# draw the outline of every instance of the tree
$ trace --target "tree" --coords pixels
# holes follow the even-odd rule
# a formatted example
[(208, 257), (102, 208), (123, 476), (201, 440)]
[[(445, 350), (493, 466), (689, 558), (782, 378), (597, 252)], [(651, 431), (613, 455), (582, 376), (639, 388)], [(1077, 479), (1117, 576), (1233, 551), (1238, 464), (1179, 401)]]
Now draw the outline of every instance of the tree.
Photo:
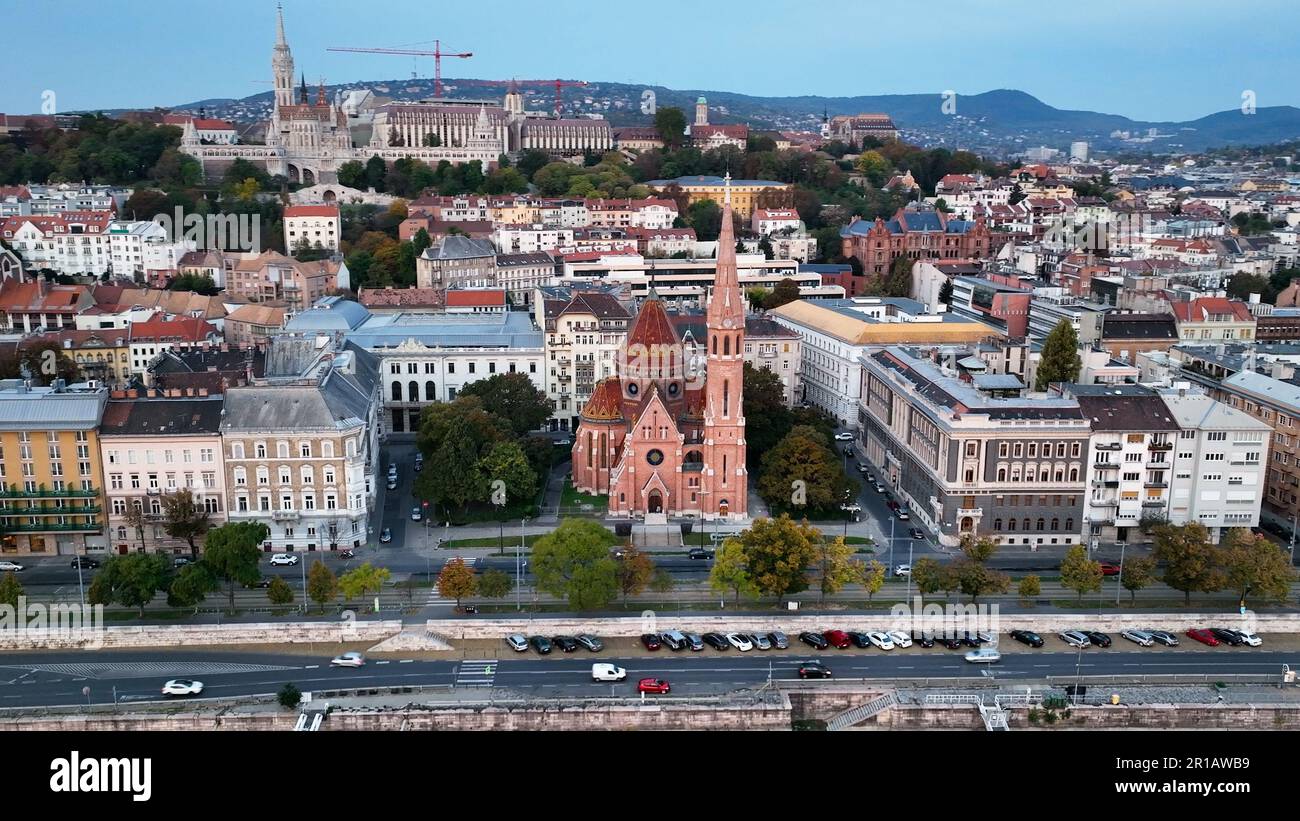
[(648, 555), (638, 549), (635, 545), (629, 544), (623, 548), (616, 565), (616, 575), (619, 589), (622, 595), (625, 607), (629, 596), (639, 595), (650, 582), (655, 570), (654, 564)]
[(338, 592), (338, 581), (332, 570), (322, 561), (318, 559), (313, 564), (308, 573), (307, 584), (307, 593), (310, 598), (322, 607), (335, 598)]
[(486, 379), (477, 380), (464, 386), (459, 395), (476, 396), (481, 398), (483, 409), (508, 421), (515, 433), (521, 435), (541, 428), (552, 415), (554, 408), (544, 391), (537, 389), (527, 374), (517, 372), (492, 375)]
[(192, 292), (208, 296), (218, 294), (217, 286), (211, 276), (205, 274), (185, 273), (174, 278), (168, 285), (168, 290), (180, 292)]
[(889, 274), (881, 280), (873, 290), (878, 291), (880, 296), (895, 297), (910, 297), (912, 288), (912, 270), (914, 262), (911, 258), (901, 254), (893, 260), (890, 266)]
[(661, 107), (656, 110), (654, 121), (656, 131), (667, 147), (671, 149), (683, 145), (687, 121), (685, 115), (681, 109), (676, 107)]
[(758, 247), (759, 252), (763, 253), (766, 260), (771, 260), (775, 258), (775, 251), (769, 237), (765, 235), (759, 240)]
[(713, 565), (708, 580), (710, 588), (720, 593), (727, 592), (735, 593), (735, 604), (739, 604), (742, 594), (751, 597), (757, 594), (757, 588), (748, 570), (743, 543), (737, 538), (727, 538), (716, 552)]
[(885, 581), (886, 569), (882, 563), (873, 559), (865, 565), (861, 573), (861, 583), (868, 596), (869, 602), (873, 600), (874, 595), (881, 589)]
[(454, 599), (459, 609), (462, 599), (473, 595), (476, 587), (476, 580), (472, 568), (468, 567), (462, 558), (457, 557), (449, 560), (443, 565), (436, 582), (438, 592), (441, 597)]
[(538, 539), (533, 548), (533, 566), (538, 588), (558, 598), (565, 599), (572, 608), (578, 610), (591, 610), (603, 608), (616, 597), (619, 589), (615, 562), (609, 555), (610, 548), (617, 543), (617, 538), (609, 531), (595, 522), (585, 519), (564, 519), (558, 528)]
[(338, 586), (345, 600), (363, 599), (380, 592), (384, 583), (391, 577), (391, 571), (385, 567), (375, 567), (369, 561), (338, 577)]
[(772, 292), (762, 286), (752, 286), (746, 289), (745, 295), (751, 311), (756, 312), (762, 310), (765, 298)]
[(746, 361), (743, 370), (743, 409), (746, 421), (747, 459), (752, 470), (757, 468), (763, 454), (775, 447), (793, 426), (793, 415), (786, 404), (785, 387), (776, 371), (766, 368), (757, 368)]
[(514, 579), (507, 573), (498, 569), (489, 569), (479, 577), (477, 585), (477, 593), (481, 596), (488, 598), (502, 598), (508, 595), (514, 588)]
[(203, 562), (217, 579), (224, 580), (227, 586), (229, 607), (233, 612), (235, 585), (252, 585), (262, 577), (259, 569), (260, 547), (269, 535), (269, 530), (265, 524), (251, 522), (226, 523), (207, 532)]
[(1077, 379), (1081, 368), (1081, 360), (1078, 350), (1078, 335), (1068, 320), (1062, 319), (1048, 335), (1044, 341), (1034, 389), (1041, 391), (1046, 390), (1050, 383), (1071, 383)]
[(1270, 293), (1270, 282), (1268, 278), (1262, 275), (1241, 271), (1232, 276), (1226, 287), (1227, 292), (1230, 297), (1241, 300), (1248, 300), (1252, 294), (1259, 294), (1263, 298), (1267, 298)]
[(1060, 582), (1064, 588), (1076, 590), (1080, 602), (1084, 593), (1098, 592), (1101, 588), (1103, 577), (1101, 564), (1088, 558), (1086, 548), (1082, 545), (1075, 545), (1067, 551), (1060, 568)]
[(76, 363), (55, 341), (45, 341), (23, 346), (20, 363), (22, 373), (14, 375), (30, 379), (36, 384), (48, 386), (56, 379), (63, 379), (67, 385), (79, 381), (79, 371)]
[(687, 221), (690, 227), (694, 229), (698, 240), (703, 241), (716, 241), (719, 237), (722, 220), (722, 210), (713, 200), (705, 199), (690, 204), (687, 211)]
[(1243, 604), (1249, 594), (1265, 602), (1279, 604), (1285, 602), (1296, 576), (1288, 555), (1261, 534), (1256, 534), (1247, 528), (1233, 528), (1228, 532), (1222, 552), (1225, 577), (1225, 585), (1236, 592)]
[(1018, 595), (1023, 601), (1027, 602), (1039, 596), (1041, 592), (1041, 584), (1039, 575), (1028, 575), (1021, 579), (1018, 586)]
[(193, 607), (197, 610), (197, 606), (205, 599), (207, 594), (219, 590), (219, 583), (204, 562), (198, 562), (182, 567), (175, 575), (168, 588), (168, 605), (174, 607)]
[(88, 601), (92, 604), (118, 604), (122, 606), (138, 608), (140, 617), (144, 615), (144, 608), (166, 584), (171, 568), (166, 556), (156, 553), (132, 553), (110, 557), (95, 577), (88, 592)]
[(504, 494), (501, 498), (505, 504), (529, 504), (537, 494), (538, 479), (522, 447), (517, 442), (499, 442), (494, 444), (489, 452), (481, 460), (478, 470), (488, 484), (489, 494), (488, 500), (496, 504), (491, 496), (497, 492), (493, 488), (493, 482), (502, 481)]
[(1169, 587), (1184, 592), (1185, 605), (1190, 605), (1191, 592), (1214, 592), (1223, 588), (1226, 582), (1217, 549), (1211, 544), (1205, 527), (1196, 521), (1181, 525), (1162, 525), (1153, 529), (1154, 545), (1152, 556), (1156, 561), (1166, 566), (1162, 579)]
[(657, 568), (654, 573), (650, 582), (650, 587), (653, 592), (662, 595), (671, 594), (677, 585), (671, 573), (666, 568)]
[(289, 584), (285, 582), (283, 578), (276, 576), (267, 589), (267, 598), (273, 604), (282, 606), (292, 603), (294, 599), (294, 594)]
[(843, 537), (838, 537), (829, 542), (823, 540), (816, 543), (816, 559), (820, 576), (820, 603), (824, 606), (826, 596), (835, 594), (849, 584), (861, 582), (864, 575), (862, 563), (854, 560), (854, 549), (846, 543)]
[(759, 493), (774, 510), (789, 510), (795, 508), (836, 513), (854, 484), (845, 473), (842, 459), (831, 450), (828, 441), (820, 431), (808, 426), (796, 426), (771, 449), (761, 457), (758, 484)]
[(953, 290), (953, 284), (951, 278), (946, 278), (940, 288), (938, 295), (938, 301), (943, 304), (947, 305), (951, 305)]
[(949, 589), (945, 582), (946, 568), (933, 558), (925, 557), (918, 560), (912, 567), (911, 578), (918, 592), (922, 596), (932, 595), (942, 590)]
[(377, 155), (373, 155), (365, 164), (365, 183), (367, 188), (372, 188), (377, 192), (384, 192), (386, 187), (387, 165), (385, 161)]
[(283, 707), (290, 710), (295, 709), (299, 706), (302, 696), (301, 691), (292, 683), (286, 683), (277, 694), (278, 703)]
[(798, 283), (789, 278), (784, 278), (778, 282), (774, 289), (763, 301), (763, 308), (768, 311), (797, 300), (801, 298)]
[(780, 605), (786, 597), (804, 591), (808, 586), (807, 570), (817, 559), (817, 544), (821, 543), (822, 533), (806, 522), (796, 522), (784, 513), (779, 519), (759, 518), (737, 537), (743, 546), (746, 566), (759, 592), (764, 595), (775, 597)]
[(161, 498), (164, 531), (171, 537), (185, 540), (189, 547), (193, 558), (198, 559), (198, 550), (196, 539), (206, 533), (211, 526), (209, 513), (195, 502), (192, 492), (188, 489), (183, 489), (173, 493), (164, 494)]
[(15, 572), (6, 572), (0, 579), (0, 604), (8, 605), (16, 609), (19, 603), (19, 598), (25, 595), (23, 587), (17, 578)]
[(367, 168), (360, 161), (352, 160), (342, 164), (339, 168), (337, 173), (339, 184), (346, 187), (363, 190), (368, 187)]
[(993, 570), (985, 564), (996, 552), (996, 544), (989, 538), (976, 539), (968, 535), (962, 539), (961, 548), (964, 555), (950, 565), (951, 578), (945, 582), (953, 585), (964, 594), (971, 596), (972, 603), (976, 602), (981, 595), (1003, 593), (1009, 588), (1010, 580), (1005, 574)]
[(1149, 586), (1155, 581), (1156, 561), (1149, 557), (1135, 557), (1126, 560), (1122, 566), (1121, 579), (1121, 585), (1131, 593), (1131, 603), (1136, 604), (1136, 592)]
[(889, 161), (878, 151), (872, 150), (861, 153), (854, 164), (855, 170), (864, 175), (872, 188), (877, 189), (881, 188), (892, 173), (893, 167)]

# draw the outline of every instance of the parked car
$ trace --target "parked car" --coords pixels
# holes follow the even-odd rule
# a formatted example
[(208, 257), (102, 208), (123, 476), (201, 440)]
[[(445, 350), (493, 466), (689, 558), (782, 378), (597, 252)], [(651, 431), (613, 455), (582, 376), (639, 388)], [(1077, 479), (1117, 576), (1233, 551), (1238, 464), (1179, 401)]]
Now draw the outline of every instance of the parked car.
[(886, 491), (886, 486), (882, 483), (877, 481), (874, 485), (874, 490), (879, 494), (884, 494)]
[(199, 681), (183, 679), (174, 679), (166, 682), (160, 691), (164, 695), (173, 696), (196, 695), (201, 694), (204, 688), (204, 684)]
[(870, 468), (864, 463), (860, 463), (857, 467), (858, 472), (866, 476), (869, 472)]
[(591, 652), (599, 652), (603, 650), (603, 645), (596, 637), (589, 634), (579, 634), (574, 638), (581, 646)]
[(835, 434), (834, 439), (837, 441), (853, 441), (854, 437), (852, 433), (848, 432), (843, 432)]
[(79, 556), (72, 559), (71, 566), (74, 569), (95, 569), (100, 567), (100, 561), (83, 556)]
[(868, 649), (872, 646), (867, 633), (856, 631), (849, 631), (848, 635), (854, 646), (860, 649)]
[(683, 634), (687, 643), (688, 649), (692, 651), (702, 651), (705, 646), (701, 636), (698, 634), (688, 632)]
[(960, 636), (961, 640), (963, 644), (972, 648), (978, 648), (983, 644), (983, 640), (978, 633), (967, 631)]
[(851, 639), (847, 633), (841, 630), (836, 629), (832, 629), (823, 632), (823, 636), (829, 644), (829, 645), (838, 649), (844, 649), (850, 647), (852, 643)]
[(549, 654), (552, 649), (552, 642), (544, 636), (533, 636), (530, 640), (531, 646), (540, 654)]
[(644, 648), (650, 651), (658, 651), (662, 645), (661, 637), (653, 633), (641, 634), (640, 638)]
[(557, 636), (552, 639), (554, 645), (558, 647), (562, 652), (567, 653), (576, 651), (579, 647), (579, 645), (575, 638), (570, 636)]
[(1061, 639), (1070, 646), (1080, 648), (1085, 648), (1091, 646), (1092, 642), (1087, 634), (1081, 631), (1065, 631), (1058, 634)]
[(868, 638), (872, 645), (877, 648), (883, 650), (890, 650), (894, 649), (894, 644), (890, 636), (883, 632), (879, 631), (872, 631), (868, 633)]
[(754, 645), (745, 634), (733, 633), (726, 634), (725, 638), (731, 646), (742, 652), (746, 652), (754, 649)]
[(413, 468), (414, 472), (421, 472), (423, 464), (423, 458), (422, 454), (416, 454), (413, 464)]
[(979, 631), (975, 634), (982, 644), (997, 644), (997, 635), (989, 631)]
[(757, 633), (755, 634), (745, 634), (749, 639), (752, 645), (757, 649), (761, 651), (772, 650), (772, 644), (765, 634)]
[(1043, 640), (1036, 632), (1025, 630), (1014, 630), (1009, 633), (1013, 639), (1034, 648), (1041, 648), (1044, 644)]
[(910, 520), (910, 514), (907, 508), (901, 506), (894, 509), (898, 519), (904, 521)]
[(829, 643), (821, 634), (810, 631), (804, 631), (799, 634), (799, 639), (815, 649), (821, 650), (829, 648)]
[(937, 643), (949, 650), (958, 650), (963, 646), (961, 640), (954, 635), (942, 634), (935, 637)]
[(996, 648), (990, 647), (982, 647), (970, 651), (965, 654), (965, 660), (969, 663), (995, 663), (999, 662), (1001, 658), (1001, 654)]
[(1141, 631), (1148, 634), (1156, 642), (1169, 647), (1179, 646), (1178, 638), (1174, 634), (1165, 631), (1146, 628)]
[(667, 646), (671, 651), (678, 651), (683, 649), (688, 645), (683, 634), (677, 631), (668, 631), (660, 634), (660, 639), (663, 645)]
[(397, 481), (394, 477), (389, 477), (386, 482), (386, 488), (389, 490), (395, 490), (397, 487)]
[(774, 649), (783, 650), (788, 649), (789, 645), (787, 636), (782, 631), (772, 631), (767, 634), (770, 641)]
[(391, 528), (385, 527), (381, 532), (380, 539), (380, 543), (390, 543), (393, 539)]
[(625, 680), (626, 676), (626, 669), (607, 663), (597, 663), (592, 665), (591, 675), (594, 682), (615, 682)]
[(333, 658), (330, 663), (330, 667), (361, 667), (366, 663), (363, 654), (359, 652), (347, 652)]
[(1262, 645), (1262, 640), (1259, 636), (1248, 631), (1240, 630), (1233, 630), (1242, 640), (1245, 645), (1252, 647), (1257, 647)]
[(422, 520), (422, 512), (419, 506), (412, 508), (410, 516), (411, 520), (418, 522)]
[(900, 630), (893, 630), (886, 633), (893, 643), (895, 647), (902, 648), (907, 648), (912, 646), (912, 641), (910, 635), (904, 631)]
[(894, 568), (893, 575), (897, 578), (902, 578), (909, 577), (911, 573), (911, 565), (907, 564), (899, 564)]
[(707, 632), (702, 637), (703, 641), (716, 650), (725, 651), (729, 649), (730, 645), (721, 633), (713, 632)]
[(1239, 646), (1244, 644), (1244, 640), (1234, 630), (1223, 628), (1211, 628), (1210, 631), (1214, 637), (1222, 643), (1232, 646)]
[(692, 560), (709, 560), (714, 558), (714, 551), (705, 549), (700, 547), (696, 547), (691, 549), (688, 553), (688, 558)]
[(183, 567), (192, 563), (191, 557), (182, 556), (178, 556), (173, 558), (173, 566), (178, 568)]
[(572, 445), (572, 441), (569, 437), (564, 437), (555, 440), (554, 445), (558, 447), (568, 447)]
[(1118, 575), (1121, 571), (1120, 566), (1112, 563), (1108, 563), (1102, 562), (1100, 565), (1103, 576), (1113, 576)]
[(923, 648), (932, 648), (935, 644), (935, 640), (932, 633), (928, 632), (917, 631), (912, 634), (913, 642)]
[(511, 634), (505, 638), (508, 645), (516, 652), (526, 652), (529, 648), (529, 644), (527, 638), (520, 634)]
[(1153, 645), (1154, 641), (1151, 635), (1141, 630), (1129, 628), (1120, 632), (1122, 637), (1143, 647), (1149, 647)]
[(1110, 637), (1106, 634), (1098, 631), (1085, 631), (1091, 643), (1096, 646), (1104, 648), (1110, 647), (1112, 642)]
[(900, 507), (899, 503), (896, 500), (890, 499), (887, 501), (887, 505), (891, 511), (898, 511)]
[(1189, 629), (1185, 634), (1190, 638), (1208, 646), (1218, 646), (1220, 643), (1211, 630), (1202, 628), (1200, 629)]
[(668, 694), (670, 691), (670, 686), (668, 681), (662, 679), (652, 678), (643, 678), (638, 683), (638, 692), (642, 693), (663, 694)]
[(817, 679), (832, 678), (832, 673), (830, 669), (820, 662), (815, 660), (810, 660), (800, 665), (798, 669), (798, 674), (801, 679)]
[(910, 533), (912, 539), (917, 540), (923, 540), (925, 537), (923, 530), (919, 528), (911, 528)]
[(273, 554), (268, 562), (273, 566), (294, 566), (298, 564), (300, 557), (294, 554)]

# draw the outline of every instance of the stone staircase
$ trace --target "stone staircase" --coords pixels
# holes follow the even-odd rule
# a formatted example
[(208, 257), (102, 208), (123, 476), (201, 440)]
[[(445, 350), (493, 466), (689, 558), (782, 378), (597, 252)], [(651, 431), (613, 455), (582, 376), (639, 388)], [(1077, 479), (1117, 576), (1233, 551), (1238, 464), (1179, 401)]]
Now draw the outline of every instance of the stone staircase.
[(847, 729), (860, 723), (886, 710), (897, 704), (896, 695), (891, 691), (878, 697), (867, 703), (853, 708), (835, 716), (827, 722), (827, 731), (838, 731)]

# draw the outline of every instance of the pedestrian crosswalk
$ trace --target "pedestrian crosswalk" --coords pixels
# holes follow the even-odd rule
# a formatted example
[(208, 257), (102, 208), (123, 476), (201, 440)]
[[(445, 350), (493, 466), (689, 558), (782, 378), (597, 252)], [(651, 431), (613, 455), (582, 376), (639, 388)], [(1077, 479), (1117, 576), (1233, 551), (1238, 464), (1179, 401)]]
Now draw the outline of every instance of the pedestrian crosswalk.
[(455, 685), (462, 687), (489, 687), (493, 685), (498, 662), (494, 660), (465, 660), (457, 667)]

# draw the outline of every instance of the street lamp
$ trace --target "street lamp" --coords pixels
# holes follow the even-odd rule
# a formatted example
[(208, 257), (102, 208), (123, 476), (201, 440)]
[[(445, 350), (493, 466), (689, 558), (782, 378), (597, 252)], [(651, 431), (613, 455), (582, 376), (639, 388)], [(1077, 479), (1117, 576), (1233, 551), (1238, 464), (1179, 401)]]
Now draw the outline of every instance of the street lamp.
[(504, 504), (498, 504), (499, 534), (499, 551), (498, 555), (504, 555), (503, 529), (504, 527)]
[(1121, 542), (1121, 559), (1117, 576), (1116, 606), (1120, 607), (1122, 580), (1126, 542)]
[(522, 553), (525, 546), (526, 536), (526, 526), (529, 518), (525, 517), (521, 519), (521, 532), (520, 545), (517, 551), (516, 560), (516, 582), (515, 587), (517, 611), (521, 610), (522, 562)]
[(1289, 553), (1291, 558), (1291, 562), (1294, 566), (1294, 551), (1296, 540), (1297, 515), (1293, 514), (1290, 540)]
[(850, 508), (850, 504), (852, 497), (852, 491), (846, 489), (844, 507), (845, 511), (844, 534), (844, 538), (847, 544), (847, 529), (850, 517), (852, 516), (852, 512)]

